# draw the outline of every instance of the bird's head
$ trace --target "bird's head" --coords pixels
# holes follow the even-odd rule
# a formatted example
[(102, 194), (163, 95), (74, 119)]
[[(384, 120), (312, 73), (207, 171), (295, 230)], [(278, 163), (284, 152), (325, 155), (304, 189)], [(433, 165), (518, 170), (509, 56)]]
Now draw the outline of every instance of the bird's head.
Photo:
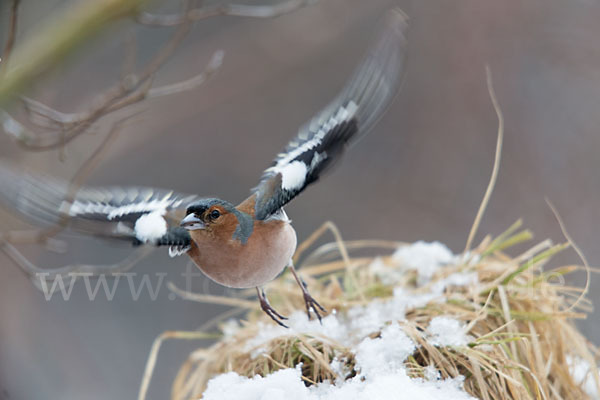
[(199, 237), (206, 236), (219, 237), (226, 235), (242, 242), (245, 243), (249, 237), (253, 229), (253, 220), (251, 216), (238, 210), (230, 203), (226, 201), (214, 198), (208, 198), (199, 200), (189, 205), (186, 211), (186, 217), (181, 221), (180, 226), (190, 231), (196, 231), (193, 236)]

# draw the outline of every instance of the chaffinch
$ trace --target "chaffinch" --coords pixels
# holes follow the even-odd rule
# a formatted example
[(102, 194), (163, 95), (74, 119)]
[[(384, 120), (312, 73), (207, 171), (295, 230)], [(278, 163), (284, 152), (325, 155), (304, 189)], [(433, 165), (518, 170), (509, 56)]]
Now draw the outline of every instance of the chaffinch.
[[(256, 288), (261, 307), (274, 321), (283, 326), (284, 317), (271, 307), (261, 287), (281, 273), (288, 266), (303, 292), (308, 318), (312, 310), (320, 320), (324, 308), (310, 295), (291, 262), (297, 243), (296, 234), (283, 208), (291, 200), (322, 175), (342, 154), (351, 142), (368, 132), (386, 109), (399, 87), (406, 43), (406, 17), (401, 11), (391, 10), (385, 18), (381, 31), (369, 49), (367, 56), (344, 88), (332, 103), (300, 129), (298, 134), (275, 159), (249, 197), (236, 206), (219, 198), (205, 198), (149, 188), (81, 188), (68, 200), (69, 187), (66, 183), (24, 174), (5, 166), (0, 169), (0, 184), (3, 200), (26, 216), (47, 222), (68, 221), (69, 227), (77, 231), (130, 241), (136, 245), (167, 246), (171, 257), (187, 254), (210, 279), (224, 286), (235, 288)], [(171, 223), (177, 210), (185, 210), (185, 216), (178, 226)]]

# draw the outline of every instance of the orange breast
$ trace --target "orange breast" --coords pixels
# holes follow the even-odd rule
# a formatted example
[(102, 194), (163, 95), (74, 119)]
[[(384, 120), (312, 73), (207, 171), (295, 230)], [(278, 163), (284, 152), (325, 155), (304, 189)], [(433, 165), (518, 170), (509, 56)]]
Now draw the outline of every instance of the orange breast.
[(235, 288), (248, 288), (260, 286), (272, 280), (288, 265), (295, 251), (297, 240), (295, 230), (288, 222), (277, 220), (269, 221), (255, 221), (254, 231), (245, 245), (234, 239), (226, 241), (209, 238), (195, 243), (195, 245), (188, 253), (195, 263), (209, 278), (222, 285)]

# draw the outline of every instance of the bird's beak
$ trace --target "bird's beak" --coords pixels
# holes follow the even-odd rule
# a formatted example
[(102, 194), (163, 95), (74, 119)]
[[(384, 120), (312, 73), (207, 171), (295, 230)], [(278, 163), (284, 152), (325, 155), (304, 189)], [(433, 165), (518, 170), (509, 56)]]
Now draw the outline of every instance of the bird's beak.
[(193, 230), (204, 229), (205, 225), (194, 213), (190, 213), (180, 222), (180, 226), (188, 230)]

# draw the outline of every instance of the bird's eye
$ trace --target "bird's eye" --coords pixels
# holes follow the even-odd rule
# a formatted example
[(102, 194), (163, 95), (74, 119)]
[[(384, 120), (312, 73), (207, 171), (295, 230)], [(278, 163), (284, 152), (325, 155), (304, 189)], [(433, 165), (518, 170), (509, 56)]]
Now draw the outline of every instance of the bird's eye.
[(211, 210), (210, 217), (210, 218), (214, 220), (220, 217), (221, 213), (217, 210), (216, 209), (212, 211)]

